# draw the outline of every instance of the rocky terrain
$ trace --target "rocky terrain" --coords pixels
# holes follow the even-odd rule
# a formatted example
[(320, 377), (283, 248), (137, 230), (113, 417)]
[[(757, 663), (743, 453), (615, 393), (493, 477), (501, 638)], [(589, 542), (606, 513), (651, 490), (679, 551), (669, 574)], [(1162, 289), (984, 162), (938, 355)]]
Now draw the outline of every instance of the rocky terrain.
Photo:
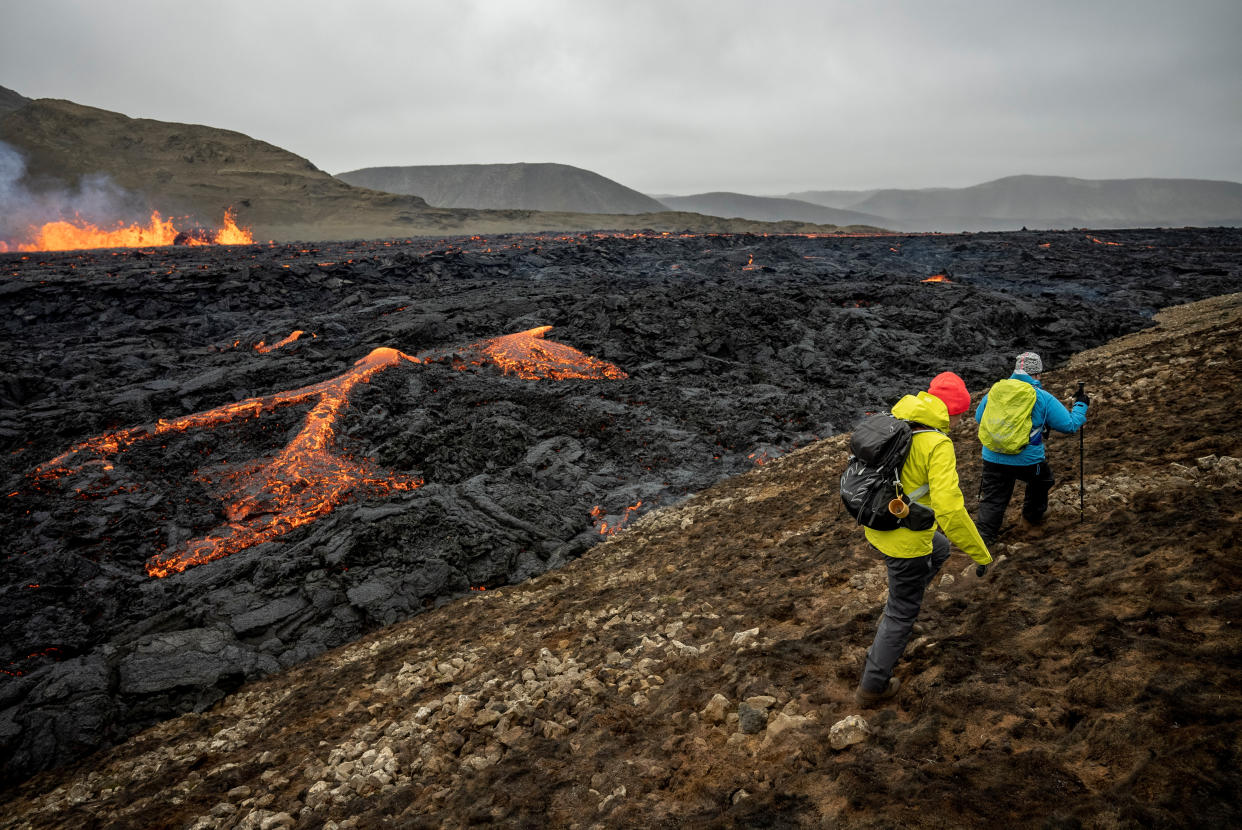
[[(79, 827), (316, 828), (509, 826), (514, 827), (1233, 827), (1242, 822), (1238, 765), (1242, 719), (1242, 573), (1235, 553), (1242, 545), (1242, 442), (1236, 430), (1236, 366), (1242, 354), (1242, 296), (1234, 294), (1159, 313), (1154, 326), (1077, 355), (1044, 378), (1046, 387), (1064, 399), (1083, 380), (1093, 399), (1086, 433), (1048, 445), (1059, 479), (1042, 533), (1008, 529), (996, 551), (998, 563), (980, 580), (966, 556), (954, 555), (926, 601), (914, 639), (897, 671), (906, 684), (894, 704), (860, 711), (851, 694), (886, 591), (883, 566), (844, 513), (834, 487), (845, 462), (845, 435), (816, 442), (647, 515), (563, 567), (521, 583), (460, 598), (240, 689), (210, 709), (185, 714), (68, 768), (41, 774), (4, 794), (3, 828)], [(978, 446), (971, 429), (953, 434), (969, 505), (978, 482)]]

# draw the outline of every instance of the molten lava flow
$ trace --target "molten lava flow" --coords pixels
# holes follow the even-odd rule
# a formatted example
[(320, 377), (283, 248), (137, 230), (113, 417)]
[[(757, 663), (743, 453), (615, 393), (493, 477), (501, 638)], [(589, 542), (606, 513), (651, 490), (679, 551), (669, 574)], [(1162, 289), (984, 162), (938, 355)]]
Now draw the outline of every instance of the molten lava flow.
[(297, 340), (301, 335), (305, 333), (303, 330), (296, 330), (276, 344), (268, 345), (263, 340), (254, 346), (255, 350), (264, 354), (274, 351)]
[(643, 505), (643, 500), (625, 508), (620, 521), (610, 525), (604, 519), (604, 511), (598, 504), (589, 511), (594, 524), (600, 535), (614, 535), (620, 531)]
[(115, 229), (107, 230), (82, 220), (50, 222), (31, 230), (32, 242), (16, 244), (15, 251), (51, 251), (99, 248), (164, 246), (175, 244), (199, 245), (214, 244), (248, 244), (254, 242), (250, 230), (237, 227), (232, 210), (226, 210), (222, 229), (200, 235), (179, 232), (171, 220), (163, 220), (158, 212), (153, 212), (147, 225), (132, 224), (127, 226), (120, 222)]
[(542, 326), (525, 331), (486, 340), (442, 355), (427, 357), (428, 360), (448, 360), (458, 369), (490, 363), (499, 366), (504, 374), (512, 374), (524, 380), (624, 379), (629, 376), (615, 365), (587, 355), (572, 347), (543, 339), (552, 326)]
[(357, 490), (378, 494), (396, 490), (411, 490), (423, 484), (419, 478), (383, 474), (366, 463), (343, 458), (332, 452), (335, 422), (347, 405), (349, 393), (359, 383), (368, 381), (372, 375), (406, 360), (416, 363), (420, 360), (390, 348), (378, 348), (339, 377), (291, 391), (246, 400), (176, 419), (91, 438), (34, 470), (35, 477), (56, 478), (95, 465), (110, 466), (105, 459), (136, 442), (169, 433), (216, 426), (241, 418), (253, 418), (281, 406), (318, 398), (301, 432), (274, 459), (254, 460), (225, 476), (222, 486), (227, 525), (174, 551), (152, 557), (147, 564), (148, 575), (163, 577), (270, 540), (329, 513)]
[(952, 281), (943, 274), (938, 274), (926, 279), (920, 281), (924, 283), (951, 283)]
[(1102, 240), (1094, 236), (1087, 235), (1087, 239), (1096, 244), (1104, 245), (1109, 246), (1122, 246), (1122, 243), (1113, 242)]
[[(222, 470), (198, 471), (195, 476), (218, 489), (227, 523), (203, 537), (147, 560), (146, 569), (150, 576), (165, 577), (265, 542), (325, 516), (356, 492), (378, 495), (396, 490), (412, 490), (423, 484), (422, 478), (380, 472), (368, 462), (341, 457), (332, 451), (336, 422), (346, 408), (351, 390), (377, 373), (406, 361), (419, 364), (432, 360), (447, 360), (460, 369), (491, 362), (523, 379), (621, 379), (628, 376), (612, 364), (592, 358), (571, 347), (543, 340), (548, 326), (484, 341), (422, 360), (391, 348), (378, 348), (336, 378), (294, 390), (248, 399), (175, 419), (92, 437), (33, 470), (33, 477), (52, 480), (96, 466), (111, 470), (110, 458), (134, 444), (171, 433), (213, 427), (240, 419), (255, 418), (278, 407), (317, 399), (300, 432), (275, 457), (255, 459)], [(642, 503), (626, 509), (622, 525)], [(296, 339), (297, 331), (284, 342)]]

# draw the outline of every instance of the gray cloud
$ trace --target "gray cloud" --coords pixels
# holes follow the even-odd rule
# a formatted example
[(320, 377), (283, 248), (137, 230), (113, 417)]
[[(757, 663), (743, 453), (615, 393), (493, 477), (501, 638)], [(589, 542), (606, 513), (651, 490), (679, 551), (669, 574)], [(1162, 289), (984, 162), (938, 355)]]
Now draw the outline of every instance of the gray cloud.
[(1146, 176), (1242, 179), (1242, 59), (1236, 46), (1242, 11), (1236, 0), (1096, 2), (970, 2), (778, 0), (762, 4), (737, 0), (500, 0), (349, 3), (220, 0), (208, 5), (126, 0), (45, 0), (6, 9), (6, 48), (0, 54), (0, 83), (30, 97), (60, 97), (137, 116), (222, 126), (285, 147), (333, 173), (373, 165), (553, 161), (585, 167), (647, 192), (683, 193), (722, 189), (768, 194), (815, 188), (963, 186), (1010, 174), (1037, 173), (1102, 178)]

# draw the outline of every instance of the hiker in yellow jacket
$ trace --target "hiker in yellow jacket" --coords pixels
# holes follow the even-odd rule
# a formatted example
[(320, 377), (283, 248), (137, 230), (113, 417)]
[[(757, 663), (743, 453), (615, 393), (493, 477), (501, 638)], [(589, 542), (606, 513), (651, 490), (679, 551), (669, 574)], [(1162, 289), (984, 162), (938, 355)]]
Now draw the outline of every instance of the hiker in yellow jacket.
[(970, 405), (970, 397), (963, 380), (953, 372), (944, 372), (934, 378), (926, 392), (904, 396), (890, 411), (894, 417), (911, 422), (915, 430), (909, 452), (900, 472), (901, 487), (909, 494), (926, 484), (931, 489), (922, 501), (935, 511), (937, 526), (921, 532), (903, 528), (887, 531), (864, 529), (869, 543), (883, 554), (887, 569), (889, 594), (872, 646), (868, 649), (864, 669), (855, 696), (860, 706), (872, 706), (896, 696), (901, 684), (892, 671), (905, 650), (926, 589), (950, 555), (950, 541), (980, 565), (979, 573), (993, 560), (966, 508), (959, 482), (953, 443), (944, 432), (957, 424)]

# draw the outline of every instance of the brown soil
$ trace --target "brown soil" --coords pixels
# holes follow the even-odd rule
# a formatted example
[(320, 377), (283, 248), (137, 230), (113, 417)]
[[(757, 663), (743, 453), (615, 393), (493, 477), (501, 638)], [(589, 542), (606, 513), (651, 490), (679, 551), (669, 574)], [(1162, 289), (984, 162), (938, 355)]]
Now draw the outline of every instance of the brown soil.
[[(1242, 520), (1242, 441), (1236, 428), (1237, 367), (1242, 359), (1242, 294), (1163, 312), (1156, 327), (1076, 357), (1065, 370), (1045, 375), (1045, 386), (1064, 399), (1084, 380), (1093, 400), (1083, 444), (1085, 504), (1080, 515), (1077, 436), (1052, 442), (1048, 455), (1060, 479), (1043, 532), (1008, 531), (997, 564), (980, 580), (966, 557), (956, 553), (925, 603), (914, 641), (897, 669), (905, 684), (895, 704), (861, 711), (851, 695), (885, 595), (883, 565), (844, 514), (834, 489), (844, 462), (844, 435), (818, 442), (644, 519), (563, 569), (525, 583), (454, 602), (245, 688), (208, 713), (181, 716), (70, 769), (42, 774), (8, 793), (0, 827), (454, 827), (472, 824), (526, 827), (1233, 827), (1241, 825), (1239, 757), (1242, 716)], [(979, 468), (977, 441), (968, 427), (955, 434), (964, 492), (973, 506)], [(871, 734), (860, 743), (834, 749), (831, 728), (851, 714), (864, 717)]]

